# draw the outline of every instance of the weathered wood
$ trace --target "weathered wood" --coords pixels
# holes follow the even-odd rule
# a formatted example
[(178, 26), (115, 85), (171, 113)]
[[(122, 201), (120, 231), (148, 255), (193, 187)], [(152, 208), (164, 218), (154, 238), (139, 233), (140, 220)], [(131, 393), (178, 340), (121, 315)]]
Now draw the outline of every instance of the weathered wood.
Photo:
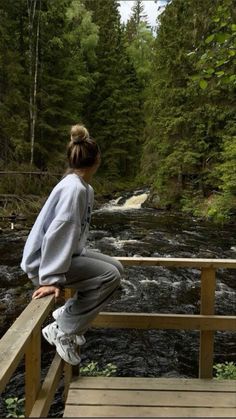
[(32, 334), (33, 330), (39, 328), (44, 320), (48, 315), (54, 304), (54, 296), (48, 296), (41, 299), (31, 301), (30, 303), (7, 331), (0, 341), (0, 392), (2, 391), (14, 372), (25, 352), (26, 347)]
[(139, 377), (91, 377), (82, 376), (73, 378), (70, 385), (70, 389), (100, 389), (107, 390), (105, 389), (142, 390), (164, 390), (189, 391), (214, 391), (215, 393), (220, 392), (235, 392), (236, 388), (236, 383), (231, 380), (203, 379), (179, 378), (161, 378), (145, 377), (147, 378)]
[[(109, 328), (123, 328), (146, 329), (173, 329), (196, 330), (236, 330), (236, 316), (223, 316), (213, 315), (215, 316), (180, 314), (171, 314), (135, 313), (101, 312), (92, 323), (92, 327)], [(201, 378), (207, 378), (206, 376)]]
[[(199, 365), (199, 378), (212, 378), (213, 374), (213, 367), (214, 345), (214, 334), (213, 329), (209, 327), (208, 332), (207, 330), (201, 331), (200, 336), (200, 342)], [(205, 316), (214, 314), (216, 281), (215, 274), (215, 269), (211, 268), (203, 268), (201, 274), (201, 314)]]
[(187, 379), (169, 378), (114, 377), (80, 377), (72, 381), (70, 388), (67, 402), (64, 413), (64, 417), (174, 417), (235, 417), (236, 409), (236, 402), (235, 391), (236, 383), (231, 380)]
[(226, 392), (222, 393), (217, 393), (217, 398), (214, 392), (203, 392), (199, 391), (195, 392), (173, 391), (164, 391), (158, 390), (154, 391), (148, 390), (142, 391), (144, 390), (108, 390), (92, 389), (91, 391), (79, 389), (70, 389), (67, 400), (67, 404), (96, 405), (128, 406), (164, 406), (168, 407), (172, 406), (175, 407), (179, 406), (192, 407), (230, 407), (232, 408), (236, 406), (235, 394)]
[(53, 398), (62, 374), (63, 366), (63, 362), (57, 353), (53, 360), (42, 386), (37, 398), (29, 415), (29, 417), (47, 417)]
[(68, 395), (69, 388), (72, 377), (72, 366), (67, 363), (64, 363), (64, 387), (63, 396), (63, 400), (65, 403)]
[(110, 418), (115, 417), (121, 417), (125, 418), (130, 417), (142, 417), (140, 418), (148, 417), (152, 418), (165, 417), (205, 417), (235, 417), (235, 408), (216, 408), (212, 407), (208, 408), (194, 407), (156, 407), (146, 406), (138, 407), (134, 406), (130, 407), (122, 406), (100, 406), (96, 405), (92, 406), (88, 406), (66, 405), (64, 413), (64, 417), (83, 418), (90, 417), (95, 417), (99, 418), (106, 417)]
[(198, 269), (205, 268), (216, 268), (214, 269), (225, 268), (236, 269), (236, 259), (217, 259), (183, 258), (166, 258), (144, 257), (116, 257), (116, 259), (120, 261), (124, 266), (162, 266), (171, 267), (200, 268)]
[[(116, 413), (108, 416), (114, 416), (118, 413), (117, 409), (126, 409), (125, 416), (130, 416), (131, 412), (137, 416), (143, 416), (140, 411), (147, 408), (152, 415), (166, 416), (172, 412), (174, 416), (199, 416), (214, 412), (213, 416), (235, 416), (231, 413), (235, 410), (235, 396), (229, 383), (225, 385), (219, 381), (214, 387), (214, 380), (201, 380), (201, 385), (191, 384), (186, 381), (177, 387), (177, 381), (168, 387), (166, 383), (156, 385), (149, 381), (149, 387), (143, 388), (138, 387), (138, 381), (126, 381), (126, 387), (120, 382), (116, 381), (115, 387), (107, 382), (106, 387), (103, 381), (95, 381), (92, 388), (83, 381), (83, 387), (72, 384), (69, 396), (75, 392), (86, 404), (93, 393), (91, 405), (80, 406), (79, 410), (86, 408), (86, 415), (92, 414), (92, 409), (96, 408), (95, 416), (100, 412), (102, 417), (105, 409), (115, 409)], [(236, 268), (236, 260), (152, 258), (129, 258), (117, 257), (124, 265), (180, 267), (194, 267), (204, 270), (201, 277), (202, 283), (202, 309), (200, 315), (176, 314), (116, 313), (101, 313), (92, 324), (96, 327), (151, 329), (192, 329), (201, 331), (201, 340), (202, 348), (206, 348), (207, 354), (202, 350), (202, 355), (201, 367), (210, 362), (212, 368), (212, 358), (213, 348), (212, 330), (236, 330), (236, 317), (214, 315), (214, 302), (215, 284), (214, 269), (221, 268)], [(26, 387), (30, 388), (30, 381), (32, 385), (32, 394), (28, 398), (26, 408), (28, 412), (38, 392), (38, 395), (31, 416), (35, 417), (37, 412), (41, 411), (43, 415), (47, 414), (54, 393), (62, 371), (63, 361), (57, 360), (52, 366), (53, 372), (49, 373), (41, 390), (39, 390), (39, 374), (38, 371), (32, 378), (28, 372), (36, 365), (39, 372), (40, 358), (40, 331), (42, 323), (51, 310), (54, 304), (54, 296), (49, 296), (38, 300), (33, 300), (0, 341), (0, 390), (3, 390), (25, 352), (28, 371), (26, 375)], [(65, 367), (65, 381), (67, 389), (71, 378), (71, 367)], [(147, 395), (151, 406), (140, 405), (143, 394)], [(128, 395), (132, 395), (132, 402), (126, 407), (117, 405), (112, 403), (128, 402)], [(73, 290), (65, 290), (66, 298), (71, 298)], [(187, 406), (180, 404), (186, 400), (187, 394)], [(162, 405), (156, 404), (155, 400), (162, 401)], [(83, 410), (80, 410), (78, 415), (83, 416)], [(137, 403), (140, 404), (136, 413)], [(223, 401), (228, 404), (223, 407)], [(165, 415), (159, 414), (165, 410)], [(200, 397), (201, 402), (196, 406)], [(171, 403), (166, 402), (170, 399)]]
[[(72, 376), (72, 375), (77, 376), (79, 375), (79, 366), (75, 366), (73, 367), (70, 365), (66, 363), (64, 363), (64, 388), (63, 397), (64, 401), (66, 401), (68, 394), (68, 392)], [(75, 290), (70, 288), (67, 288), (66, 287), (64, 297), (65, 295), (65, 300), (72, 298), (76, 291)]]
[(32, 333), (26, 347), (25, 358), (25, 409), (26, 417), (28, 417), (31, 411), (37, 397), (39, 390), (40, 386), (41, 374), (41, 331), (38, 327)]

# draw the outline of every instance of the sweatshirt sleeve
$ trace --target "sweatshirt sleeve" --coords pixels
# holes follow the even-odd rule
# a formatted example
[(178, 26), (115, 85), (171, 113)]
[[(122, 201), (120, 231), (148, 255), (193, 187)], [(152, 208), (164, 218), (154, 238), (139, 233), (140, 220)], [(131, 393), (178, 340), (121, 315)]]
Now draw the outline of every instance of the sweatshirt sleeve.
[(75, 251), (79, 237), (80, 231), (79, 225), (72, 221), (61, 221), (53, 220), (44, 237), (41, 249), (41, 259), (39, 269), (39, 285), (48, 285), (57, 284), (63, 285), (66, 280), (65, 274), (68, 270), (70, 266), (72, 256)]
[(41, 249), (41, 259), (39, 269), (39, 284), (41, 285), (64, 284), (66, 280), (65, 273), (68, 271), (71, 264), (72, 255), (76, 252), (81, 231), (81, 221), (85, 205), (85, 198), (83, 192), (67, 190), (62, 193), (56, 207), (55, 216), (53, 220), (50, 224), (43, 238)]

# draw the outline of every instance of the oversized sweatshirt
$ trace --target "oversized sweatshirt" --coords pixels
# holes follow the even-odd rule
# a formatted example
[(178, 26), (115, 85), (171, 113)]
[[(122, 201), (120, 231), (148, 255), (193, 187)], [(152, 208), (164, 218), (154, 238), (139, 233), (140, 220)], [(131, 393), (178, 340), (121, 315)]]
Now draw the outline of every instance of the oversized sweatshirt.
[(73, 173), (66, 176), (55, 186), (41, 210), (31, 230), (24, 247), (22, 260), (20, 265), (23, 270), (33, 282), (36, 276), (40, 285), (58, 284), (63, 285), (66, 281), (65, 273), (69, 270), (73, 256), (85, 254), (86, 249), (85, 247), (88, 234), (94, 197), (93, 188), (77, 175)]

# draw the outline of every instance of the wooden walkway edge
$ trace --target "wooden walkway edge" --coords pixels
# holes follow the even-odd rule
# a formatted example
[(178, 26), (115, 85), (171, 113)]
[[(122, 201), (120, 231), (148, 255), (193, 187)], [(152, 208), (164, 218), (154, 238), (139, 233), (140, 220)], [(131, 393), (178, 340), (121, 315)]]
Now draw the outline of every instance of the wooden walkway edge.
[(190, 379), (166, 378), (106, 377), (77, 377), (71, 382), (69, 390), (64, 413), (64, 417), (84, 418), (89, 417), (171, 417), (236, 417), (236, 382), (232, 380)]

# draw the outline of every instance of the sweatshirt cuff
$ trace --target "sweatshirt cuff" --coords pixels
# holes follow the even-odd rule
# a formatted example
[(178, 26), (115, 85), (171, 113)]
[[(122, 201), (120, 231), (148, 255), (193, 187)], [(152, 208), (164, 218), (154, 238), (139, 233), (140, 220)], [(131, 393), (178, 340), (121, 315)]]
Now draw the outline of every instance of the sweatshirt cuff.
[(54, 285), (60, 287), (65, 285), (66, 279), (65, 274), (62, 274), (58, 275), (53, 275), (49, 276), (42, 280), (43, 279), (39, 278), (39, 285), (43, 286), (46, 285)]

